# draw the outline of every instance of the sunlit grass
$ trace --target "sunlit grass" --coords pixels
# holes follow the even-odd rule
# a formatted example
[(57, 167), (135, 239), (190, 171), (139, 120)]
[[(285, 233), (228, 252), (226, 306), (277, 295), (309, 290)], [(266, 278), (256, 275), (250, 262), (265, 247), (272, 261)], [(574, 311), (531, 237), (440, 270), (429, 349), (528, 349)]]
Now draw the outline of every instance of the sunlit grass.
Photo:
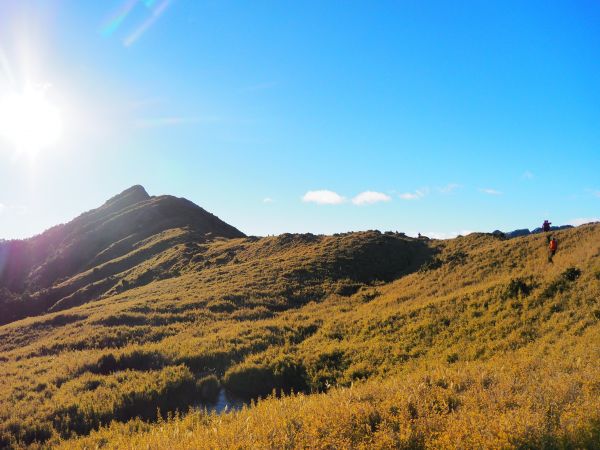
[[(561, 248), (552, 266), (545, 263), (545, 242), (542, 235), (503, 241), (488, 235), (474, 235), (449, 241), (431, 241), (426, 248), (410, 246), (402, 237), (368, 233), (328, 237), (305, 236), (235, 239), (172, 247), (122, 276), (132, 286), (96, 302), (0, 327), (0, 443), (16, 446), (40, 442), (54, 443), (109, 425), (86, 438), (61, 442), (67, 448), (106, 446), (110, 448), (253, 448), (278, 447), (451, 448), (459, 441), (472, 448), (560, 447), (590, 448), (597, 441), (600, 415), (600, 347), (600, 224), (559, 233)], [(153, 422), (159, 407), (162, 415), (179, 410), (181, 414), (202, 401), (202, 380), (211, 375), (240, 396), (253, 397), (269, 394), (274, 389), (303, 395), (264, 400), (240, 412), (217, 416), (196, 412), (155, 425), (130, 419), (137, 417)], [(137, 279), (167, 260), (173, 277), (137, 284)]]

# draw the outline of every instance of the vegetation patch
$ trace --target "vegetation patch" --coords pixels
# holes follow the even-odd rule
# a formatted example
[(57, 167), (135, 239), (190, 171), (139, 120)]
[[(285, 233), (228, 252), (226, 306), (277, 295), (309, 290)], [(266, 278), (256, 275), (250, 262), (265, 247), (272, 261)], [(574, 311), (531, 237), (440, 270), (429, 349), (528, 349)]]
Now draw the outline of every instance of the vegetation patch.
[(519, 278), (513, 278), (508, 284), (505, 288), (503, 294), (503, 299), (516, 299), (522, 297), (528, 297), (536, 286), (536, 285), (533, 281), (529, 279)]
[(156, 351), (135, 350), (118, 354), (110, 353), (102, 355), (95, 363), (84, 365), (79, 370), (80, 373), (87, 372), (104, 375), (119, 371), (131, 370), (142, 371), (154, 370), (162, 368), (170, 362), (164, 355)]
[(577, 268), (573, 267), (569, 267), (556, 279), (547, 286), (541, 295), (541, 297), (547, 299), (552, 298), (558, 294), (567, 291), (575, 281), (579, 278), (581, 274), (581, 270)]
[(217, 399), (219, 394), (220, 388), (220, 383), (218, 379), (215, 375), (209, 375), (199, 379), (196, 383), (196, 391), (202, 401), (215, 403)]
[(248, 362), (233, 367), (226, 372), (224, 378), (224, 383), (226, 387), (240, 397), (249, 399), (264, 397), (274, 392), (281, 394), (288, 394), (292, 392), (306, 392), (308, 389), (308, 382), (306, 368), (299, 362), (288, 356), (279, 356), (273, 361), (263, 364)]
[(136, 417), (146, 420), (156, 419), (158, 410), (170, 411), (193, 404), (199, 397), (195, 378), (186, 366), (170, 366), (158, 371), (136, 372), (129, 371), (106, 376), (88, 374), (64, 385), (56, 394), (54, 399), (56, 406), (52, 414), (53, 426), (64, 438), (74, 433), (85, 434), (103, 424), (108, 424), (111, 420), (125, 421)]

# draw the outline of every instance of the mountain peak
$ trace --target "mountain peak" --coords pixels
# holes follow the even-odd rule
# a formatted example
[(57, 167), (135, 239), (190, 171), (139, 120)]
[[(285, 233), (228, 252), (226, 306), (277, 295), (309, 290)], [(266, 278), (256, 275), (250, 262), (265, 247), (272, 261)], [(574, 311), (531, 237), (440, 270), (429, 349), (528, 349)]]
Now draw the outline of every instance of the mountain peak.
[(120, 208), (124, 207), (150, 199), (149, 195), (143, 186), (139, 185), (135, 185), (108, 199), (103, 206), (108, 207), (116, 207)]
[[(113, 289), (124, 273), (129, 273), (169, 248), (173, 248), (178, 244), (191, 244), (216, 238), (240, 238), (246, 235), (189, 200), (166, 195), (151, 197), (141, 185), (134, 185), (108, 200), (100, 207), (86, 212), (69, 222), (54, 227), (37, 236), (17, 242), (0, 243), (0, 324), (46, 311), (94, 299)], [(21, 308), (8, 308), (2, 292), (6, 288), (10, 293), (10, 303), (26, 294), (36, 299)]]

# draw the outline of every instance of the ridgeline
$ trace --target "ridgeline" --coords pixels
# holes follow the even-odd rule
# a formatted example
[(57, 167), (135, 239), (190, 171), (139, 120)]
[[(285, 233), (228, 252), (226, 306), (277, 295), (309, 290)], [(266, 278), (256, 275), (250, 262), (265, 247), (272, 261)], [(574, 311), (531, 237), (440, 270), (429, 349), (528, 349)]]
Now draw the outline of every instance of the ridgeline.
[[(600, 223), (554, 231), (560, 243), (553, 264), (547, 264), (545, 236), (532, 234), (507, 240), (496, 234), (477, 233), (445, 241), (416, 239), (398, 233), (371, 231), (324, 236), (305, 234), (250, 238), (187, 200), (168, 196), (151, 197), (138, 185), (109, 200), (103, 206), (28, 240), (0, 242), (0, 343), (0, 448), (47, 446), (81, 448), (454, 448), (459, 444), (466, 448), (599, 448), (600, 425)], [(221, 388), (243, 400), (258, 400), (252, 406), (219, 415), (203, 411), (214, 402)]]

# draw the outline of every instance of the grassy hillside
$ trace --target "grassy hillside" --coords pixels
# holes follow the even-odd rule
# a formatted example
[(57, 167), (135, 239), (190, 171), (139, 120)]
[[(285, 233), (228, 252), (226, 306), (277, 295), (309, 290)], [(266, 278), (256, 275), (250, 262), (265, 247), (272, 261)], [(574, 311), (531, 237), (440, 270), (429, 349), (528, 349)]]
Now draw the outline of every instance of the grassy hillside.
[[(267, 238), (189, 239), (189, 228), (174, 227), (152, 236), (131, 253), (104, 261), (97, 270), (119, 270), (119, 281), (94, 302), (68, 301), (58, 311), (0, 326), (0, 446), (62, 445), (66, 448), (111, 448), (320, 447), (441, 448), (463, 442), (466, 447), (592, 447), (598, 442), (600, 414), (600, 223), (557, 232), (560, 248), (553, 265), (546, 262), (545, 238), (539, 234), (505, 241), (492, 235), (476, 234), (447, 241), (424, 241), (390, 233), (368, 232), (330, 236), (288, 235)], [(218, 384), (247, 399), (263, 398), (273, 392), (297, 395), (261, 400), (254, 407), (219, 416), (199, 412), (164, 419), (159, 416), (206, 404), (213, 398)], [(82, 271), (69, 282), (89, 276)], [(132, 257), (138, 264), (122, 263)]]
[[(112, 291), (130, 287), (122, 284), (123, 276), (141, 264), (179, 243), (202, 242), (217, 237), (240, 237), (244, 234), (187, 200), (170, 196), (150, 197), (142, 186), (134, 186), (109, 200), (99, 208), (87, 212), (68, 223), (56, 226), (37, 236), (24, 240), (0, 241), (0, 324), (50, 311), (63, 309), (101, 297)], [(167, 277), (172, 275), (171, 267), (165, 263), (154, 268), (141, 282), (148, 282), (158, 277)], [(182, 229), (173, 234), (174, 229)]]

